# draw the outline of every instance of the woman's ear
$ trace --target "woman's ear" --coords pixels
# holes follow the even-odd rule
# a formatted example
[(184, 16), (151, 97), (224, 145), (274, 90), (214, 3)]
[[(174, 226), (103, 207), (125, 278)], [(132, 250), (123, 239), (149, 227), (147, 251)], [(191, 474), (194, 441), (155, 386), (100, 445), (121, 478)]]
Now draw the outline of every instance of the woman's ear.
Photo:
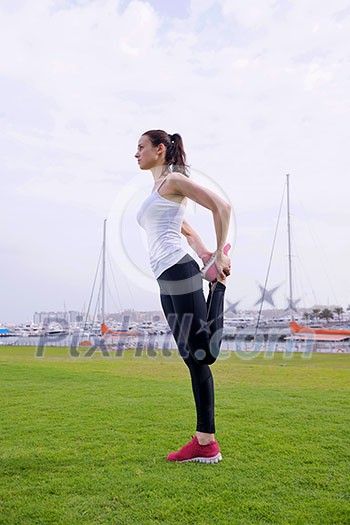
[(164, 152), (166, 151), (165, 145), (162, 143), (160, 143), (157, 147), (157, 153), (160, 155)]

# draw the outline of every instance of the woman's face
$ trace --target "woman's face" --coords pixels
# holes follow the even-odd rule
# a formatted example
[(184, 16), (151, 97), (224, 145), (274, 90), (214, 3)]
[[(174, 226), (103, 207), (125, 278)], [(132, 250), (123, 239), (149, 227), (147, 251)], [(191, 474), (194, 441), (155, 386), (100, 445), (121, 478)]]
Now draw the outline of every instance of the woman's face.
[(147, 135), (142, 135), (139, 140), (135, 157), (137, 159), (140, 169), (145, 170), (151, 169), (161, 163), (160, 154), (160, 147), (164, 145), (160, 145), (154, 148), (151, 141)]

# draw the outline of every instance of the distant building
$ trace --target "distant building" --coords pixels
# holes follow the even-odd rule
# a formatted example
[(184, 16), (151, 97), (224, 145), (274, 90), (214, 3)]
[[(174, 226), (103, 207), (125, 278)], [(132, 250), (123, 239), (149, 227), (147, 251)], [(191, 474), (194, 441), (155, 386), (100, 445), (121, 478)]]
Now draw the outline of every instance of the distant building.
[(56, 322), (64, 320), (68, 323), (78, 323), (84, 321), (84, 315), (82, 312), (74, 311), (68, 311), (64, 312), (60, 311), (55, 312), (55, 311), (44, 311), (40, 312), (35, 312), (33, 318), (34, 325), (35, 324), (41, 325), (49, 322)]
[(106, 314), (106, 321), (110, 320), (122, 322), (126, 318), (128, 318), (130, 322), (134, 322), (151, 321), (156, 322), (161, 321), (165, 321), (165, 318), (163, 312), (158, 310), (152, 311), (137, 311), (132, 309), (128, 309), (122, 311), (118, 313), (110, 313)]
[[(39, 326), (44, 324), (64, 321), (69, 324), (84, 323), (86, 318), (86, 314), (76, 311), (42, 311), (40, 312), (35, 312), (33, 316), (33, 323), (39, 325)], [(106, 322), (110, 321), (125, 322), (126, 318), (130, 322), (134, 322), (151, 321), (156, 322), (160, 321), (164, 323), (165, 319), (163, 312), (158, 310), (150, 311), (138, 311), (131, 309), (127, 309), (117, 313), (110, 313), (106, 314)], [(98, 314), (96, 321), (101, 321), (100, 314)], [(92, 320), (90, 315), (89, 321)]]

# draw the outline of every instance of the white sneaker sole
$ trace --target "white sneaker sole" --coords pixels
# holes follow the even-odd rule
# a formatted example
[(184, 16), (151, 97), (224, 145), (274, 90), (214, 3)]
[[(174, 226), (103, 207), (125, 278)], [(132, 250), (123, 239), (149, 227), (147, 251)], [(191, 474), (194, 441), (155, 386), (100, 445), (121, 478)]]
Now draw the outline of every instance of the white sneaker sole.
[(208, 262), (205, 264), (201, 270), (201, 274), (203, 279), (210, 281), (211, 280), (206, 277), (206, 274), (209, 268), (214, 264), (215, 264), (217, 254), (215, 250)]
[(209, 458), (207, 457), (198, 457), (192, 458), (187, 460), (177, 461), (178, 463), (191, 462), (196, 462), (210, 464), (215, 464), (222, 460), (223, 459), (221, 454), (220, 451), (217, 455)]

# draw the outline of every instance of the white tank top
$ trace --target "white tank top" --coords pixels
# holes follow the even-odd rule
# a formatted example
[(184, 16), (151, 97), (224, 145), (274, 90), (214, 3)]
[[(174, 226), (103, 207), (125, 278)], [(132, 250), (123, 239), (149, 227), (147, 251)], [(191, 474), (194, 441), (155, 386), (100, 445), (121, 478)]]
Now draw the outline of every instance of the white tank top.
[(159, 193), (159, 189), (163, 182), (156, 191), (152, 192), (149, 196), (143, 203), (137, 215), (137, 220), (140, 225), (146, 232), (149, 250), (149, 256), (151, 268), (157, 279), (164, 271), (178, 262), (186, 253), (182, 246), (181, 228), (185, 211), (185, 206), (181, 204), (162, 197)]

